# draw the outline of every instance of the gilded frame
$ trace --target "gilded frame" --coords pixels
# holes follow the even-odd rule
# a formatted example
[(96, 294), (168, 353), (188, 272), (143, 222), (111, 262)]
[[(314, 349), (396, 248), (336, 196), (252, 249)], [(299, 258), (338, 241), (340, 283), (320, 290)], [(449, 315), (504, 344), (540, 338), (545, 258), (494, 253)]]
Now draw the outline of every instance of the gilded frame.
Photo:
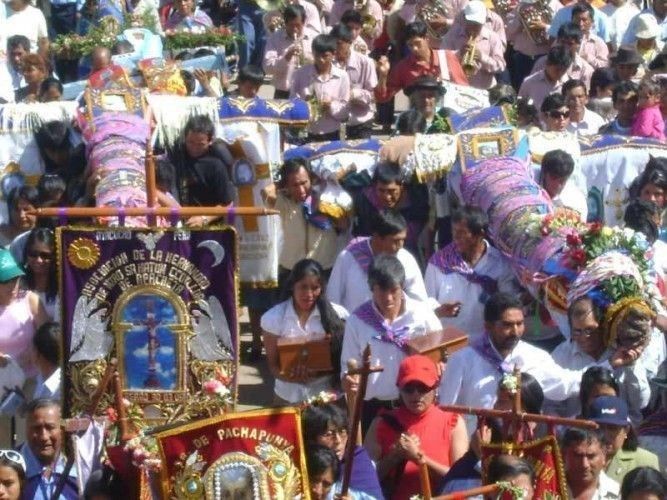
[[(112, 314), (111, 328), (113, 333), (123, 394), (129, 401), (143, 405), (154, 404), (174, 403), (186, 400), (188, 396), (187, 387), (187, 364), (186, 359), (188, 355), (187, 341), (193, 334), (191, 327), (187, 321), (188, 314), (186, 306), (181, 298), (171, 290), (157, 285), (141, 285), (132, 288), (121, 296), (114, 306)], [(168, 301), (173, 305), (178, 319), (176, 324), (170, 327), (175, 337), (176, 374), (176, 390), (148, 389), (125, 389), (126, 372), (125, 359), (125, 337), (134, 325), (122, 321), (122, 314), (128, 304), (137, 296), (148, 294), (158, 296)]]

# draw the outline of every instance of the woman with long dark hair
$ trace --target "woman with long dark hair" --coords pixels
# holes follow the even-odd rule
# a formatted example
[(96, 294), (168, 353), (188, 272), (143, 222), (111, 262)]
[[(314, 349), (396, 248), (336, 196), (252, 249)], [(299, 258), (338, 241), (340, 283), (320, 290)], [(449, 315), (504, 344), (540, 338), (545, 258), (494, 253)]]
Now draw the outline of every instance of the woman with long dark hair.
[(25, 461), (21, 454), (14, 450), (0, 450), (0, 497), (4, 500), (20, 500), (26, 480), (26, 466)]
[(316, 340), (330, 337), (332, 349), (332, 365), (335, 369), (340, 367), (340, 350), (347, 312), (344, 308), (326, 300), (324, 271), (318, 262), (311, 259), (303, 259), (293, 267), (285, 287), (285, 300), (267, 311), (261, 318), (261, 324), (269, 369), (275, 378), (275, 395), (278, 403), (298, 403), (306, 400), (323, 391), (334, 389), (333, 380), (338, 381), (340, 375), (312, 376), (304, 366), (299, 366), (291, 373), (281, 373), (277, 346), (279, 338), (300, 338), (304, 340)]
[(27, 238), (23, 258), (23, 265), (25, 272), (24, 288), (33, 292), (38, 295), (50, 319), (57, 320), (58, 312), (57, 284), (55, 258), (55, 238), (52, 230), (42, 227), (37, 227), (30, 232)]

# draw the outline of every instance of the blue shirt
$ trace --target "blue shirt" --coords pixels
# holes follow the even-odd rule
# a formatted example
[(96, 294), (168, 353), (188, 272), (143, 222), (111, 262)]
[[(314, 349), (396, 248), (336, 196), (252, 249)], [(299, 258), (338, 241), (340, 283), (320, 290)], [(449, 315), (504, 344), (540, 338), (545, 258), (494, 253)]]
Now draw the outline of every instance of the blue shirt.
[[(66, 465), (66, 460), (63, 455), (59, 455), (54, 469), (48, 476), (44, 473), (46, 469), (37, 458), (25, 442), (18, 450), (24, 458), (26, 463), (26, 484), (23, 489), (22, 500), (50, 500), (59, 482)], [(72, 467), (59, 500), (77, 500), (79, 497), (77, 480), (76, 467)]]
[[(558, 10), (553, 19), (549, 28), (548, 33), (549, 37), (557, 38), (558, 31), (562, 25), (572, 22), (572, 11), (575, 5), (569, 5)], [(594, 7), (594, 25), (595, 33), (606, 42), (611, 42), (611, 30), (607, 15)]]

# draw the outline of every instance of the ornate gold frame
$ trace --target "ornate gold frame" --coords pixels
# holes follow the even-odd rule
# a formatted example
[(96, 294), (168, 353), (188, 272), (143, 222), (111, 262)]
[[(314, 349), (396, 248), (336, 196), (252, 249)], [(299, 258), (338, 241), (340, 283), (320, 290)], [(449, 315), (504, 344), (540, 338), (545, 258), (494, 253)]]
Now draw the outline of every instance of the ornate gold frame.
[[(188, 354), (187, 347), (187, 341), (193, 334), (191, 327), (187, 321), (188, 314), (186, 306), (181, 298), (170, 289), (154, 285), (142, 285), (131, 288), (121, 296), (114, 306), (111, 325), (114, 338), (120, 376), (123, 387), (123, 394), (129, 401), (144, 404), (156, 404), (180, 402), (187, 400), (187, 376), (186, 358)], [(126, 389), (124, 386), (126, 370), (125, 363), (125, 336), (134, 324), (122, 322), (122, 312), (132, 299), (141, 294), (156, 295), (168, 301), (173, 305), (177, 315), (177, 324), (171, 326), (176, 342), (176, 365), (177, 371), (176, 382), (177, 390), (146, 390)]]
[(487, 158), (480, 153), (480, 145), (492, 142), (496, 142), (498, 146), (498, 156), (507, 156), (512, 149), (512, 146), (516, 145), (517, 136), (516, 129), (512, 128), (508, 128), (502, 130), (486, 133), (485, 132), (474, 134), (463, 132), (459, 135), (459, 140), (458, 149), (462, 172), (466, 171), (466, 161), (469, 159), (482, 160)]
[(227, 466), (243, 465), (252, 467), (253, 471), (257, 471), (257, 478), (253, 473), (253, 479), (259, 482), (258, 487), (259, 499), (266, 499), (270, 498), (270, 493), (268, 481), (268, 471), (265, 466), (259, 458), (240, 452), (231, 452), (223, 455), (208, 466), (203, 477), (204, 490), (206, 500), (217, 500), (215, 493), (215, 474), (218, 469), (223, 469)]

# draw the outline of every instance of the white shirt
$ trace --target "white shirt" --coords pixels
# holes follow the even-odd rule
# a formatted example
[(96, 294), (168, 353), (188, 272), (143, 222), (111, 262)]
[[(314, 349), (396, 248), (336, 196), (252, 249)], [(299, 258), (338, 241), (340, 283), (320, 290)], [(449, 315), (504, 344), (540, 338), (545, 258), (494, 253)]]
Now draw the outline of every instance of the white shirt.
[[(351, 312), (371, 298), (371, 292), (367, 282), (367, 273), (363, 271), (352, 254), (345, 248), (336, 258), (327, 287), (327, 297), (331, 302), (340, 304), (347, 310)], [(396, 256), (403, 266), (405, 273), (404, 291), (412, 298), (422, 301), (427, 301), (427, 295), (420, 269), (415, 259), (408, 251), (402, 248), (397, 252)], [(367, 243), (370, 245), (370, 238)]]
[(40, 373), (36, 379), (36, 388), (32, 399), (44, 398), (51, 399), (59, 399), (61, 390), (61, 371), (59, 367), (44, 381)]
[[(476, 352), (472, 347), (468, 346), (452, 355), (448, 360), (446, 374), (441, 381), (439, 395), (440, 404), (454, 404), (484, 408), (492, 408), (496, 400), (498, 385), (502, 376), (499, 370)], [(504, 360), (506, 364), (519, 366), (523, 372), (531, 374), (541, 384), (545, 397), (556, 401), (560, 401), (578, 393), (583, 370), (569, 370), (561, 368), (547, 352), (520, 340), (516, 347)], [(608, 363), (604, 363), (605, 368), (611, 368)]]
[(41, 11), (31, 5), (27, 5), (25, 9), (19, 12), (8, 9), (8, 19), (6, 24), (7, 30), (5, 34), (7, 39), (14, 35), (21, 35), (25, 36), (29, 39), (31, 46), (31, 52), (36, 52), (38, 48), (38, 42), (40, 38), (47, 38), (48, 34), (46, 22), (44, 15)]
[[(343, 342), (341, 359), (342, 373), (346, 373), (348, 360), (356, 359), (358, 367), (362, 365), (363, 352), (368, 343), (371, 350), (371, 366), (381, 366), (385, 369), (381, 372), (374, 372), (369, 376), (365, 400), (369, 400), (374, 398), (382, 400), (393, 400), (398, 398), (399, 392), (396, 383), (399, 364), (407, 355), (394, 344), (376, 338), (380, 333), (353, 313), (347, 320)], [(404, 312), (391, 323), (392, 327), (399, 328), (406, 326), (410, 326), (409, 337), (412, 338), (432, 332), (441, 330), (440, 322), (430, 308), (429, 304), (415, 300), (403, 294), (405, 303)]]
[[(440, 317), (442, 326), (452, 326), (458, 328), (471, 335), (481, 333), (484, 328), (483, 314), (484, 304), (479, 300), (484, 290), (480, 284), (470, 282), (466, 277), (458, 273), (444, 274), (435, 264), (429, 263), (425, 273), (425, 284), (427, 293), (432, 302), (434, 308), (444, 303), (461, 302), (461, 307), (457, 317)], [(474, 267), (474, 271), (480, 275), (484, 275), (496, 280), (500, 291), (513, 292), (517, 291), (513, 285), (514, 274), (507, 261), (498, 250), (491, 246), (485, 240), (486, 251)]]
[(663, 279), (667, 279), (667, 243), (660, 240), (656, 240), (652, 246), (652, 258), (653, 266), (655, 270)]
[[(604, 471), (601, 470), (598, 481), (598, 486), (590, 500), (614, 500), (620, 498), (620, 486), (617, 482), (606, 475)], [(573, 496), (571, 491), (568, 485), (568, 499)]]
[(565, 130), (583, 136), (594, 135), (599, 133), (600, 128), (606, 124), (606, 121), (598, 114), (586, 108), (585, 109), (583, 119), (575, 124), (572, 120)]
[(577, 211), (581, 216), (582, 221), (586, 222), (588, 210), (587, 199), (585, 195), (576, 185), (570, 177), (560, 193), (552, 199), (553, 205), (556, 207), (565, 207)]
[[(648, 374), (641, 357), (632, 365), (615, 369), (614, 374), (620, 389), (620, 396), (628, 403), (631, 419), (635, 424), (642, 420), (641, 411), (649, 402), (651, 394)], [(585, 371), (587, 368), (608, 360), (612, 354), (612, 349), (607, 349), (597, 361), (591, 356), (581, 350), (576, 342), (567, 340), (556, 347), (552, 354), (552, 358), (560, 367), (570, 370)], [(558, 414), (565, 417), (574, 418), (581, 414), (581, 407), (579, 398), (577, 394), (558, 404), (553, 404), (553, 410)]]
[(621, 46), (623, 39), (633, 17), (640, 13), (639, 9), (632, 0), (628, 0), (626, 3), (618, 7), (611, 2), (606, 4), (600, 10), (608, 16), (608, 25), (611, 29), (611, 43), (617, 48)]
[[(299, 337), (308, 337), (312, 340), (324, 339), (325, 333), (320, 314), (318, 307), (314, 308), (303, 327), (299, 323), (298, 316), (294, 308), (292, 299), (289, 299), (274, 306), (261, 316), (261, 326), (262, 330), (278, 337), (290, 338)], [(297, 403), (307, 400), (325, 390), (331, 390), (331, 376), (323, 376), (312, 380), (307, 384), (294, 383), (276, 379), (274, 389), (276, 395), (291, 403)], [(347, 319), (348, 313), (344, 308), (335, 304), (331, 304), (338, 316), (343, 319)]]
[(9, 72), (8, 63), (0, 61), (0, 99), (2, 99), (8, 103), (12, 103), (15, 100), (13, 83), (11, 73)]

